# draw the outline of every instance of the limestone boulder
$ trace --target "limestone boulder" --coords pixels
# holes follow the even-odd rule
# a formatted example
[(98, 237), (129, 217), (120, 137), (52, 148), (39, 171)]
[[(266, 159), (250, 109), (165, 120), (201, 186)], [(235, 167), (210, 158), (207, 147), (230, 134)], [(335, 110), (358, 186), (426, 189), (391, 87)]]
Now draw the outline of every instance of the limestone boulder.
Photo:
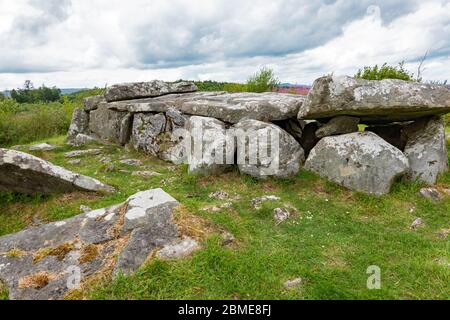
[(192, 116), (185, 125), (188, 133), (187, 144), (187, 159), (189, 166), (189, 172), (197, 174), (220, 174), (230, 169), (234, 163), (235, 147), (234, 138), (229, 135), (225, 123), (213, 118)]
[(105, 98), (102, 96), (91, 96), (93, 97), (88, 97), (83, 100), (84, 108), (85, 111), (89, 112), (97, 109), (100, 104), (106, 102)]
[(183, 93), (194, 92), (198, 90), (194, 83), (186, 82), (169, 83), (157, 80), (147, 82), (126, 83), (114, 85), (107, 88), (105, 94), (105, 98), (107, 102), (154, 97), (156, 97), (176, 93)]
[(339, 116), (332, 119), (316, 131), (316, 136), (319, 138), (327, 137), (328, 136), (338, 135), (356, 132), (359, 130), (358, 126), (360, 119), (355, 117), (343, 116)]
[(419, 120), (405, 128), (405, 132), (408, 140), (406, 144), (404, 152), (410, 163), (410, 170), (407, 177), (411, 180), (418, 180), (427, 184), (432, 185), (436, 183), (439, 176), (448, 170), (448, 158), (445, 134), (445, 123), (443, 119), (439, 117), (432, 117)]
[(387, 194), (390, 190), (392, 185), (397, 178), (407, 173), (409, 169), (409, 161), (402, 152), (372, 132), (359, 132), (342, 135), (323, 138), (311, 151), (305, 165), (305, 169), (312, 171), (327, 179), (352, 190), (375, 195), (380, 195)]
[(81, 134), (88, 135), (89, 133), (89, 120), (90, 122), (89, 113), (87, 112), (81, 108), (76, 108), (73, 113), (71, 122), (68, 133), (68, 142), (71, 143), (76, 139), (77, 135)]
[(163, 113), (153, 114), (139, 113), (134, 115), (134, 117), (132, 129), (131, 142), (136, 149), (142, 150), (147, 153), (156, 156), (160, 153), (160, 145), (159, 140), (160, 136), (165, 132), (166, 122), (166, 118)]
[(233, 127), (237, 142), (237, 162), (240, 172), (259, 178), (266, 178), (270, 176), (283, 178), (295, 176), (298, 172), (305, 159), (303, 150), (299, 143), (289, 134), (284, 130), (274, 124), (253, 120), (244, 120)]
[[(152, 257), (152, 252), (158, 253), (160, 249), (164, 253), (170, 250), (174, 244), (184, 239), (173, 221), (173, 211), (179, 205), (177, 201), (161, 189), (152, 189), (135, 194), (123, 203), (107, 208), (97, 209), (68, 219), (39, 226), (0, 238), (0, 279), (9, 288), (9, 298), (13, 300), (25, 299), (38, 300), (60, 300), (86, 283), (103, 275), (129, 274), (134, 272)], [(184, 255), (175, 256), (179, 259), (190, 252), (184, 249)]]
[(126, 112), (119, 112), (111, 110), (104, 105), (106, 104), (100, 104), (96, 110), (90, 112), (89, 130), (97, 137), (103, 140), (124, 145), (128, 142), (131, 134), (131, 129), (133, 116)]
[(391, 79), (376, 81), (363, 80), (344, 76), (326, 76), (316, 80), (304, 103), (301, 107), (298, 115), (298, 119), (319, 119), (340, 116), (352, 116), (360, 118), (362, 123), (386, 123), (400, 121), (407, 121), (424, 116), (435, 115), (441, 115), (450, 112), (450, 88), (446, 86), (411, 82)]
[(95, 179), (78, 174), (52, 164), (44, 160), (26, 153), (13, 150), (3, 149), (0, 148), (0, 191), (5, 192), (16, 192), (29, 194), (42, 193), (58, 193), (76, 191), (94, 191), (111, 192), (115, 190), (111, 187), (106, 185)]
[(270, 93), (237, 93), (215, 92), (196, 92), (198, 93), (178, 94), (173, 94), (150, 99), (145, 99), (117, 102), (113, 102), (106, 105), (113, 110), (130, 112), (134, 113), (145, 112), (166, 112), (171, 108), (175, 108), (184, 114), (191, 115), (215, 118), (228, 123), (235, 124), (242, 120), (248, 119), (252, 119), (264, 121), (275, 121), (295, 118), (305, 98), (304, 96), (288, 94)]

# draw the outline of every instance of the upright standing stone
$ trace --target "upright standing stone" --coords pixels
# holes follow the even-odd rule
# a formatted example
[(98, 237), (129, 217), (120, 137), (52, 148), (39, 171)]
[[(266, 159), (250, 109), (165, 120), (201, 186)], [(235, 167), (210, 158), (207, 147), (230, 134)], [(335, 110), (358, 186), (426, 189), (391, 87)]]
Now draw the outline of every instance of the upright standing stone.
[(104, 104), (100, 104), (96, 110), (90, 112), (90, 116), (89, 129), (93, 134), (103, 140), (116, 143), (123, 145), (127, 143), (129, 139), (129, 133), (131, 132), (132, 118), (127, 112), (120, 112), (108, 109)]
[(132, 136), (131, 140), (133, 145), (136, 149), (142, 150), (147, 153), (156, 156), (160, 153), (160, 145), (159, 141), (160, 135), (164, 133), (165, 128), (166, 124), (166, 119), (165, 115), (161, 113), (157, 114), (149, 114), (139, 113), (134, 115), (134, 118), (132, 132)]
[(419, 120), (405, 128), (408, 139), (404, 152), (410, 163), (410, 170), (407, 177), (412, 180), (416, 180), (432, 185), (436, 183), (440, 174), (445, 173), (448, 169), (448, 159), (445, 135), (445, 124), (442, 118), (436, 117)]

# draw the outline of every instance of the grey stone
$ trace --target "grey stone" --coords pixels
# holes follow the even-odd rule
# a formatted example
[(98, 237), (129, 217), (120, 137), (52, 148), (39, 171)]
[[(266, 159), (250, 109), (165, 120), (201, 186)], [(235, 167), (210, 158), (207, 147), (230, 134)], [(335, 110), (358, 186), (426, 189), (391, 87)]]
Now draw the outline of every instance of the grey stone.
[(69, 160), (68, 163), (72, 165), (77, 165), (81, 164), (81, 159), (75, 159), (73, 160)]
[(41, 143), (43, 144), (38, 144), (30, 146), (29, 149), (31, 151), (51, 151), (57, 148), (58, 147), (47, 143)]
[(417, 180), (432, 185), (436, 183), (439, 176), (448, 171), (448, 159), (447, 148), (445, 138), (445, 124), (442, 118), (436, 117), (421, 119), (406, 127), (405, 130), (408, 140), (404, 152), (410, 163), (410, 170), (407, 177), (411, 180)]
[(222, 190), (218, 190), (220, 191), (216, 191), (209, 194), (209, 198), (217, 199), (222, 200), (228, 199), (229, 196), (228, 193)]
[(327, 179), (337, 183), (349, 189), (375, 195), (382, 195), (388, 193), (394, 181), (399, 177), (405, 174), (409, 168), (409, 164), (408, 160), (401, 151), (389, 144), (372, 132), (359, 132), (343, 135), (323, 138), (310, 153), (305, 165), (305, 169), (312, 171)]
[(95, 179), (74, 173), (61, 167), (57, 166), (37, 157), (22, 152), (0, 148), (0, 191), (9, 192), (13, 192), (28, 193), (32, 194), (37, 193), (51, 193), (68, 192), (78, 190), (113, 192), (113, 188), (102, 183)]
[(358, 132), (359, 129), (358, 126), (360, 119), (355, 117), (343, 116), (339, 116), (333, 118), (326, 124), (321, 127), (317, 130), (316, 135), (319, 138), (336, 135)]
[(378, 125), (372, 125), (366, 128), (365, 131), (369, 131), (376, 134), (392, 145), (396, 147), (400, 150), (403, 151), (406, 145), (407, 141), (407, 137), (404, 131), (405, 125), (404, 123), (392, 123), (394, 124)]
[(68, 142), (70, 143), (80, 134), (89, 135), (89, 126), (90, 118), (89, 113), (84, 110), (80, 108), (76, 108), (73, 112), (71, 123), (68, 132)]
[(254, 120), (244, 120), (234, 126), (235, 133), (237, 141), (237, 161), (240, 172), (259, 178), (266, 178), (270, 176), (284, 178), (290, 177), (295, 175), (299, 172), (300, 166), (305, 162), (304, 152), (301, 146), (294, 138), (281, 128), (273, 124)]
[(264, 121), (273, 121), (290, 119), (296, 116), (305, 98), (299, 95), (272, 93), (237, 93), (215, 92), (197, 92), (199, 93), (177, 94), (149, 99), (143, 99), (119, 102), (108, 103), (107, 107), (113, 110), (136, 113), (147, 112), (167, 112), (170, 108), (175, 108), (184, 114), (215, 118), (230, 123), (235, 124), (242, 120), (248, 119), (252, 119)]
[(99, 140), (94, 137), (84, 134), (77, 134), (77, 135), (71, 138), (67, 141), (68, 144), (75, 147), (79, 147), (89, 143), (96, 142), (100, 142)]
[(189, 133), (192, 144), (188, 156), (189, 172), (197, 174), (219, 174), (229, 170), (234, 162), (235, 148), (234, 141), (227, 141), (227, 132), (225, 124), (217, 119), (204, 117), (193, 116), (187, 121), (186, 128)]
[(156, 256), (162, 259), (170, 260), (183, 258), (188, 256), (200, 248), (198, 242), (191, 238), (187, 237), (186, 238), (175, 243), (166, 246), (159, 251)]
[(119, 163), (125, 164), (131, 166), (140, 166), (142, 165), (142, 161), (141, 161), (137, 159), (124, 159), (119, 161), (121, 162)]
[(132, 124), (132, 117), (127, 113), (114, 111), (107, 108), (105, 103), (101, 103), (96, 110), (90, 112), (89, 130), (96, 136), (103, 140), (124, 145), (128, 142)]
[(281, 200), (280, 197), (273, 195), (265, 195), (251, 200), (252, 205), (257, 209), (262, 205), (262, 203), (269, 201), (277, 201)]
[[(163, 248), (158, 255), (162, 258), (180, 258), (199, 248), (198, 243), (191, 239), (182, 237), (173, 221), (173, 209), (178, 205), (177, 201), (159, 189), (153, 189), (136, 194), (121, 204), (88, 212), (65, 220), (27, 229), (17, 233), (0, 237), (0, 279), (9, 290), (9, 298), (13, 300), (25, 299), (36, 300), (46, 299), (59, 300), (71, 293), (74, 271), (79, 273), (81, 286), (96, 279), (99, 272), (103, 275), (110, 270), (116, 275), (120, 273), (129, 274), (134, 272), (150, 258), (152, 251)], [(135, 222), (128, 223), (130, 219)]]
[(450, 88), (445, 86), (419, 83), (389, 79), (378, 81), (371, 81), (342, 76), (326, 76), (316, 80), (298, 114), (298, 119), (316, 119), (329, 118), (342, 115), (360, 117), (362, 123), (385, 123), (411, 120), (422, 116), (435, 115), (440, 115), (450, 112)]
[(417, 228), (418, 227), (423, 225), (423, 220), (420, 218), (416, 218), (418, 219), (415, 219), (412, 223), (410, 227), (412, 230), (416, 230)]
[(198, 91), (198, 88), (193, 83), (185, 82), (169, 83), (157, 80), (149, 82), (142, 82), (119, 84), (107, 88), (105, 94), (105, 98), (108, 102), (142, 98), (155, 97), (175, 93), (185, 93)]
[(97, 155), (101, 154), (102, 150), (100, 149), (88, 149), (84, 150), (77, 150), (69, 152), (68, 152), (64, 154), (65, 158), (72, 158), (89, 155)]
[(284, 283), (284, 288), (287, 289), (299, 288), (302, 282), (302, 278), (298, 278), (290, 280), (289, 280)]
[(166, 124), (166, 119), (165, 115), (161, 113), (157, 114), (149, 114), (139, 113), (134, 115), (132, 130), (131, 141), (135, 149), (141, 150), (149, 154), (156, 156), (159, 154), (161, 148), (159, 138), (164, 133)]
[(135, 171), (131, 173), (133, 174), (131, 175), (135, 176), (148, 177), (158, 176), (162, 176), (162, 174), (157, 172), (151, 171)]
[(428, 187), (429, 188), (421, 188), (418, 194), (425, 198), (435, 201), (439, 201), (443, 199), (443, 197), (442, 195), (437, 189)]
[(88, 97), (83, 100), (84, 108), (85, 111), (89, 112), (97, 109), (100, 103), (106, 102), (105, 98), (102, 96), (91, 96), (93, 97)]
[(277, 226), (278, 225), (290, 218), (290, 211), (285, 208), (275, 208), (274, 211), (274, 218), (276, 222)]

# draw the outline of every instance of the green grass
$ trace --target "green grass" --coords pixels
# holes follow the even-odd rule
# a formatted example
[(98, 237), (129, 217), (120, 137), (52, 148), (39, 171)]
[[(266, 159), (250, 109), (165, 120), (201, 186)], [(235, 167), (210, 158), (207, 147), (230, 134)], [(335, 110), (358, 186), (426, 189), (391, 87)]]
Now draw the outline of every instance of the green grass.
[[(233, 246), (222, 246), (218, 232), (212, 234), (192, 257), (175, 262), (154, 260), (132, 276), (118, 278), (112, 282), (97, 283), (83, 294), (92, 299), (448, 299), (450, 290), (450, 261), (449, 238), (443, 239), (438, 236), (439, 231), (450, 226), (450, 196), (436, 204), (417, 195), (420, 185), (398, 182), (390, 194), (379, 198), (351, 192), (303, 170), (293, 179), (260, 181), (234, 172), (214, 178), (188, 175), (186, 166), (174, 166), (137, 152), (128, 152), (116, 146), (103, 146), (103, 154), (111, 157), (117, 169), (135, 169), (119, 163), (121, 157), (141, 159), (150, 170), (162, 173), (161, 177), (142, 178), (118, 172), (100, 173), (103, 166), (96, 157), (82, 157), (82, 164), (78, 166), (69, 165), (63, 154), (74, 149), (64, 145), (64, 136), (44, 140), (60, 145), (60, 149), (50, 152), (38, 152), (34, 154), (75, 171), (94, 177), (117, 188), (120, 192), (110, 195), (95, 195), (83, 193), (45, 196), (19, 196), (15, 194), (0, 194), (0, 236), (24, 229), (37, 218), (45, 222), (61, 220), (80, 213), (79, 206), (83, 204), (95, 209), (121, 202), (136, 191), (160, 187), (180, 201), (189, 213), (205, 218), (216, 226), (216, 230), (227, 230), (237, 238)], [(202, 208), (227, 202), (210, 199), (207, 194), (218, 189), (240, 197), (233, 201), (234, 209), (213, 213), (204, 212)], [(288, 204), (297, 208), (300, 214), (277, 227), (273, 219), (273, 209)], [(381, 267), (382, 290), (367, 290), (367, 269), (371, 264)], [(256, 196), (278, 194), (280, 201), (264, 203), (258, 211), (249, 202)], [(284, 290), (283, 282), (298, 277), (303, 279), (300, 289)], [(450, 172), (439, 180), (439, 187), (450, 188)], [(425, 224), (414, 232), (409, 225), (419, 216)], [(0, 293), (0, 300), (6, 296)]]

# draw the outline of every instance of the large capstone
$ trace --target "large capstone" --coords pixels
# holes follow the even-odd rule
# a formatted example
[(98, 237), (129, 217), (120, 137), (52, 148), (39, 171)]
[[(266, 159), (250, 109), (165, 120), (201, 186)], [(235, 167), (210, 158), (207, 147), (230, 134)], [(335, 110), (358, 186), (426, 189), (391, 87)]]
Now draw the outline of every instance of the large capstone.
[(259, 178), (266, 178), (270, 176), (286, 178), (297, 174), (305, 159), (303, 150), (299, 143), (287, 132), (274, 124), (253, 120), (245, 120), (234, 126), (234, 132), (237, 142), (237, 162), (240, 172)]
[[(159, 250), (165, 252), (183, 239), (173, 221), (173, 211), (179, 205), (177, 201), (161, 189), (154, 189), (135, 194), (123, 203), (115, 206), (95, 210), (61, 221), (55, 222), (24, 230), (18, 233), (0, 237), (0, 280), (9, 288), (9, 298), (13, 300), (24, 299), (45, 299), (60, 300), (84, 284), (107, 275), (129, 274), (137, 270)], [(193, 240), (196, 245), (192, 245), (193, 249), (198, 248), (198, 244)]]
[(361, 123), (383, 123), (412, 120), (422, 116), (441, 115), (450, 112), (450, 88), (446, 86), (420, 83), (389, 79), (378, 81), (371, 81), (342, 76), (326, 76), (316, 80), (298, 114), (298, 119), (316, 119), (329, 118), (337, 116), (353, 116), (361, 118)]
[(299, 95), (272, 93), (237, 93), (215, 92), (196, 92), (198, 93), (178, 94), (173, 94), (150, 99), (143, 99), (108, 103), (107, 107), (113, 110), (130, 112), (134, 113), (145, 112), (167, 112), (169, 109), (174, 108), (185, 114), (216, 118), (225, 122), (235, 124), (242, 120), (248, 119), (252, 119), (264, 121), (274, 121), (290, 119), (296, 116), (305, 98)]
[(103, 140), (116, 143), (123, 145), (127, 143), (130, 136), (133, 116), (126, 112), (119, 112), (108, 109), (105, 103), (101, 103), (96, 110), (90, 112), (90, 116), (89, 129), (93, 134)]
[(119, 84), (107, 88), (105, 94), (105, 98), (108, 102), (135, 99), (156, 97), (169, 94), (194, 92), (198, 89), (193, 83), (185, 82), (169, 83), (157, 80), (147, 82), (142, 82)]
[(312, 171), (327, 179), (352, 190), (375, 195), (382, 195), (389, 192), (394, 181), (399, 177), (407, 173), (409, 166), (408, 160), (403, 153), (372, 132), (360, 132), (323, 138), (311, 151), (305, 165), (305, 169)]
[(448, 157), (445, 136), (445, 123), (443, 119), (439, 117), (432, 117), (419, 120), (405, 128), (405, 132), (408, 139), (404, 152), (410, 163), (410, 170), (407, 177), (411, 180), (417, 180), (432, 185), (436, 183), (440, 174), (445, 173), (448, 169)]
[(234, 162), (235, 148), (234, 137), (230, 135), (224, 123), (218, 120), (213, 118), (193, 116), (186, 122), (186, 127), (188, 135), (186, 144), (187, 150), (187, 158), (189, 166), (189, 172), (199, 174), (213, 174), (222, 173), (230, 169)]
[(76, 191), (96, 191), (111, 192), (115, 190), (111, 187), (106, 185), (95, 179), (78, 174), (52, 164), (44, 160), (29, 154), (14, 150), (0, 149), (0, 191), (5, 192), (16, 192), (29, 194), (42, 193), (56, 193)]

